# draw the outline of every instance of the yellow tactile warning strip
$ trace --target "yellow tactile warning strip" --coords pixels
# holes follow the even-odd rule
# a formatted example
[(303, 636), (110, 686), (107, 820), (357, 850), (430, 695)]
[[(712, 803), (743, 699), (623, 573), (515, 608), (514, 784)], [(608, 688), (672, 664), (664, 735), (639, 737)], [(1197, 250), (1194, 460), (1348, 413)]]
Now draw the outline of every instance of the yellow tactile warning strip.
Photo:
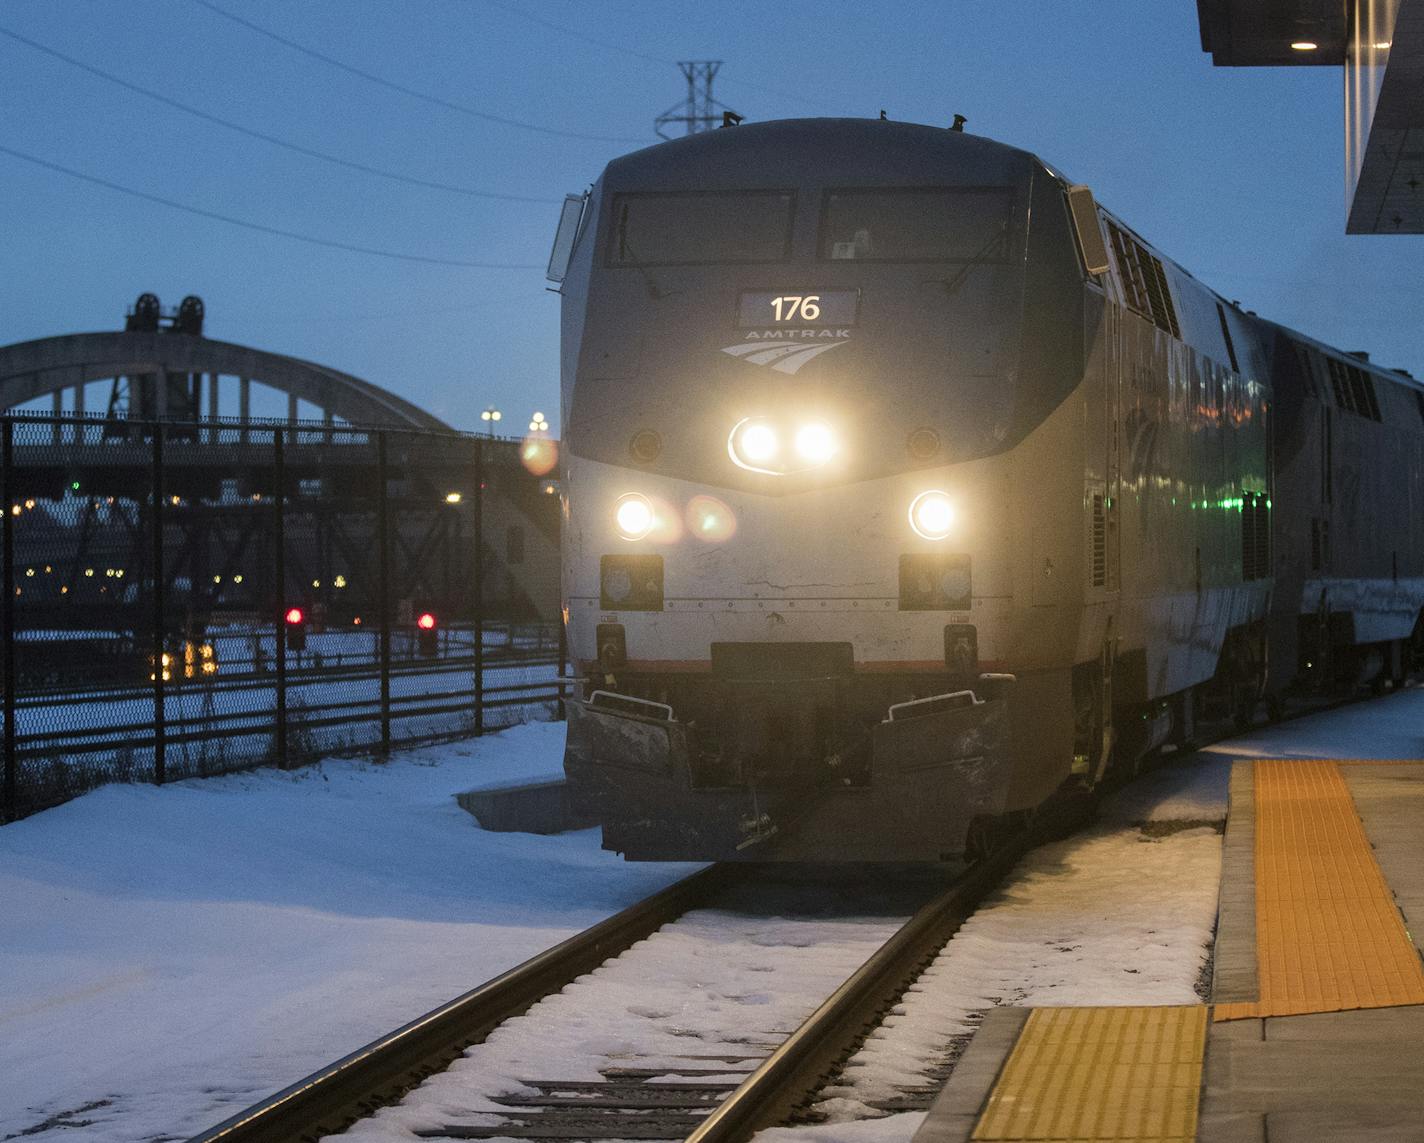
[(1259, 986), (1258, 1001), (1217, 1005), (1215, 1020), (1424, 1004), (1424, 969), (1375, 857), (1344, 779), (1335, 761), (1254, 761), (1256, 950)]
[(1204, 1007), (1036, 1008), (1030, 1015), (988, 1099), (971, 1138), (977, 1141), (1051, 1140), (1060, 1143), (1112, 1140), (1146, 1143), (1190, 1143), (1195, 1138), (1208, 1013)]

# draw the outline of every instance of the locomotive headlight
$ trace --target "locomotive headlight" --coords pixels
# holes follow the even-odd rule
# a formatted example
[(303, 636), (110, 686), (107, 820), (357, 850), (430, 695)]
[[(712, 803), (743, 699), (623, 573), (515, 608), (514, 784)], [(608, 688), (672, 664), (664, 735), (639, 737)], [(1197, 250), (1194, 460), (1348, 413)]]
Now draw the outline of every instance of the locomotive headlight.
[(729, 439), (729, 452), (735, 463), (742, 467), (757, 471), (771, 471), (770, 467), (780, 451), (780, 442), (775, 428), (766, 421), (748, 418), (740, 422), (735, 426)]
[(928, 490), (917, 495), (910, 505), (908, 515), (910, 524), (915, 533), (927, 540), (938, 541), (947, 537), (954, 525), (956, 515), (953, 502), (945, 492), (938, 490)]
[(808, 465), (817, 466), (827, 463), (834, 458), (838, 451), (838, 442), (832, 429), (824, 423), (812, 422), (799, 426), (794, 437), (794, 448), (799, 458)]
[(655, 522), (655, 515), (653, 507), (647, 497), (637, 493), (627, 493), (620, 497), (616, 504), (614, 514), (616, 527), (623, 538), (630, 541), (640, 540), (647, 536), (651, 531)]
[(827, 423), (821, 421), (787, 422), (783, 420), (763, 417), (744, 418), (734, 426), (727, 443), (730, 458), (741, 468), (770, 475), (785, 475), (824, 466), (836, 458), (840, 451), (840, 442), (836, 433)]

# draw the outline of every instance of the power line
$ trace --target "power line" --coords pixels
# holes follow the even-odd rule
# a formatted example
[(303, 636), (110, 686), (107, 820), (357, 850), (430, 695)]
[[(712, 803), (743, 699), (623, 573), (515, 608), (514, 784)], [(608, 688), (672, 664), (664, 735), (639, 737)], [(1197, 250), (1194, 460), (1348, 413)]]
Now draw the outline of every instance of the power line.
[(367, 174), (412, 185), (474, 197), (516, 202), (547, 204), (562, 201), (557, 199), (514, 195), (481, 190), (423, 179), (371, 166), (320, 151), (235, 123), (134, 83), (70, 56), (0, 25), (0, 34), (26, 46), (130, 91), (203, 120), (233, 131), (309, 157)]
[(646, 138), (599, 135), (568, 131), (492, 114), (408, 87), (325, 54), (279, 34), (225, 9), (208, 0), (193, 0), (197, 5), (302, 54), (371, 82), (419, 100), (479, 119), (553, 136), (607, 142), (630, 143), (647, 143)]
[(132, 188), (0, 145), (0, 152), (37, 166), (140, 199), (199, 216), (258, 232), (287, 238), (314, 245), (409, 262), (469, 268), (521, 270), (539, 270), (545, 268), (538, 264), (516, 264), (480, 262), (411, 254), (330, 240), (236, 218), (179, 202)]
[(541, 17), (512, 4), (504, 3), (499, 0), (483, 0), (486, 5), (510, 13), (562, 35), (659, 65), (676, 63), (675, 61), (645, 53), (629, 47), (590, 36)]

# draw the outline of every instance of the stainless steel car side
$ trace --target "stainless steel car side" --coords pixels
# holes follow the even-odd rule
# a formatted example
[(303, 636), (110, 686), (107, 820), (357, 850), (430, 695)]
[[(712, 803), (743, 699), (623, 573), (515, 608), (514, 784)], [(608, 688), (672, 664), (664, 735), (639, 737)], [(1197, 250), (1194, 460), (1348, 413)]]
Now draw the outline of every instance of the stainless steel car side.
[[(570, 652), (587, 682), (570, 709), (565, 768), (575, 795), (597, 809), (606, 847), (642, 859), (939, 860), (991, 845), (999, 828), (1171, 740), (1187, 741), (1203, 704), (1245, 715), (1261, 700), (1330, 677), (1406, 670), (1424, 601), (1421, 514), (1359, 499), (1391, 476), (1418, 507), (1424, 484), (1424, 397), (1417, 386), (1246, 314), (1207, 289), (1088, 198), (1031, 154), (962, 132), (872, 120), (797, 120), (736, 127), (655, 146), (614, 161), (562, 230), (564, 585)], [(1334, 497), (1329, 535), (1362, 530), (1349, 561), (1332, 551), (1305, 575), (1302, 537), (1322, 486)], [(1327, 361), (1337, 361), (1362, 434), (1345, 462)], [(1312, 467), (1320, 425), (1334, 432), (1333, 484)], [(1286, 434), (1271, 434), (1278, 407), (1290, 408)]]

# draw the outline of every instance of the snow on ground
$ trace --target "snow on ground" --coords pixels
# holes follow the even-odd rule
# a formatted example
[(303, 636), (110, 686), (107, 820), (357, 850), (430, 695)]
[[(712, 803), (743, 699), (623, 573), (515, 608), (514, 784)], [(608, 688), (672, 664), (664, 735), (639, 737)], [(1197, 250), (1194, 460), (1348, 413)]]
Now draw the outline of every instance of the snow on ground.
[[(1040, 847), (1024, 858), (1003, 885), (960, 929), (891, 1015), (848, 1064), (839, 1083), (826, 1091), (820, 1110), (834, 1122), (878, 1114), (866, 1104), (893, 1097), (898, 1090), (932, 1082), (930, 1070), (971, 1033), (985, 1010), (998, 1005), (1025, 1006), (1194, 1003), (1198, 1000), (1194, 987), (1206, 959), (1214, 923), (1220, 864), (1220, 836), (1214, 827), (1189, 823), (1225, 819), (1224, 764), (1186, 764), (1162, 768), (1141, 781), (1139, 788), (1109, 801), (1098, 823), (1068, 839)], [(1172, 819), (1189, 827), (1155, 836), (1139, 829), (1135, 822)], [(912, 1133), (917, 1124), (910, 1115), (902, 1123)]]
[(563, 724), (535, 723), (473, 741), (407, 752), (387, 763), (335, 761), (285, 774), (271, 769), (161, 787), (111, 785), (0, 831), (0, 1140), (51, 1122), (26, 1140), (90, 1143), (186, 1137), (691, 871), (694, 866), (630, 864), (599, 850), (597, 830), (552, 837), (485, 833), (453, 802), (454, 793), (474, 786), (555, 777), (561, 768)]
[[(817, 1006), (903, 923), (910, 910), (893, 912), (897, 903), (873, 889), (850, 904), (868, 913), (844, 915), (846, 903), (834, 887), (756, 884), (721, 908), (690, 912), (590, 974), (495, 1030), (484, 1043), (471, 1046), (449, 1070), (432, 1077), (400, 1103), (357, 1125), (339, 1138), (364, 1143), (413, 1143), (419, 1132), (453, 1124), (490, 1125), (506, 1122), (493, 1096), (523, 1090), (525, 1080), (599, 1081), (605, 1068), (628, 1067), (667, 1069), (654, 1083), (683, 1079), (740, 1081), (762, 1055), (797, 1028)], [(722, 1075), (700, 1076), (679, 1069), (722, 1068)], [(719, 1057), (740, 1055), (748, 1059), (727, 1062)]]
[(1243, 736), (1208, 747), (1202, 753), (1224, 759), (1270, 758), (1395, 759), (1424, 758), (1424, 686), (1415, 686), (1366, 702), (1349, 704), (1338, 709), (1261, 728)]
[[(563, 726), (535, 723), (480, 740), (404, 753), (386, 765), (346, 760), (288, 773), (266, 770), (163, 787), (112, 786), (0, 830), (0, 1139), (50, 1123), (25, 1138), (86, 1143), (181, 1137), (204, 1127), (689, 871), (691, 867), (627, 864), (598, 850), (595, 831), (552, 837), (482, 833), (451, 799), (458, 789), (558, 775)], [(1418, 757), (1424, 754), (1424, 689), (1255, 731), (1159, 771), (1114, 797), (1098, 826), (1026, 857), (1015, 878), (961, 930), (892, 1024), (870, 1041), (827, 1111), (836, 1119), (922, 1074), (923, 1065), (962, 1041), (978, 1013), (995, 1004), (1189, 1003), (1214, 913), (1219, 839), (1208, 827), (1144, 834), (1132, 822), (1219, 820), (1231, 760), (1250, 757)], [(810, 984), (845, 967), (828, 954), (741, 931), (710, 956), (694, 956), (668, 939), (658, 980), (624, 979), (618, 1019), (571, 1030), (561, 1068), (616, 1054), (648, 1033), (657, 1045), (699, 1043), (679, 1034), (685, 984), (703, 984), (700, 1003), (725, 1006), (720, 1029), (780, 1030), (793, 1001), (757, 982), (761, 969), (792, 956)], [(904, 1143), (922, 1117), (911, 1115), (794, 1129), (800, 1143)], [(513, 1032), (490, 1040), (508, 1070), (537, 1048)]]

